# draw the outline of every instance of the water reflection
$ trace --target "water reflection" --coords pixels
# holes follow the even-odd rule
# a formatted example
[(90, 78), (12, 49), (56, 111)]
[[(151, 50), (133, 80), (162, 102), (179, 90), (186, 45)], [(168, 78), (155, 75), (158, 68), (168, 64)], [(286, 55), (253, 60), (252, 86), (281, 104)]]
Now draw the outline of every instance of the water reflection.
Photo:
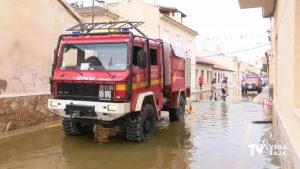
[(249, 168), (279, 168), (280, 165), (278, 157), (274, 156), (259, 154), (251, 156), (248, 145), (252, 144), (256, 145), (260, 144), (262, 139), (267, 140), (271, 145), (272, 132), (269, 130), (273, 127), (269, 124), (252, 124), (252, 120), (265, 120), (270, 114), (271, 109), (266, 108), (262, 109), (260, 105), (246, 102), (242, 102), (239, 104), (223, 102), (194, 102), (194, 108), (197, 113), (192, 116), (196, 119), (193, 123), (195, 127), (192, 136), (194, 149), (189, 151), (193, 154), (190, 160), (193, 161), (190, 166), (192, 168)]
[[(257, 95), (257, 93), (255, 92), (249, 92), (246, 94), (242, 94), (241, 89), (240, 87), (232, 87), (234, 88), (230, 88), (230, 91), (229, 89), (228, 94), (229, 94), (226, 100), (230, 102), (234, 101), (235, 102), (249, 102), (253, 101), (253, 100)], [(209, 91), (205, 91), (201, 92), (192, 94), (192, 95), (190, 98), (191, 101), (208, 101), (210, 100), (211, 92)], [(216, 89), (216, 94), (218, 101), (222, 100), (220, 99), (222, 95), (220, 88), (217, 91)]]
[(186, 153), (186, 149), (190, 148), (191, 142), (189, 141), (190, 135), (189, 130), (185, 128), (184, 122), (177, 122), (179, 123), (174, 123), (158, 130), (156, 133), (154, 138), (148, 142), (140, 144), (127, 142), (122, 139), (115, 139), (112, 141), (100, 144), (89, 142), (88, 144), (86, 138), (82, 137), (65, 137), (62, 147), (63, 153), (67, 166), (75, 169), (90, 168), (96, 168), (100, 166), (107, 169), (112, 168), (129, 168), (133, 169), (148, 168), (166, 168), (179, 169), (188, 168), (189, 163), (185, 160)]
[[(193, 102), (193, 113), (186, 114), (184, 122), (169, 123), (168, 113), (163, 112), (163, 118), (157, 125), (155, 135), (150, 141), (138, 144), (126, 141), (124, 133), (120, 132), (117, 128), (105, 133), (101, 127), (96, 138), (105, 138), (95, 140), (93, 134), (76, 137), (65, 136), (60, 127), (41, 130), (40, 131), (12, 137), (0, 140), (0, 169), (14, 168), (39, 169), (58, 168), (77, 169), (96, 168), (113, 169), (117, 168), (144, 169), (197, 169), (202, 168), (206, 169), (235, 168), (239, 169), (256, 168), (279, 168), (279, 157), (266, 154), (251, 156), (248, 144), (256, 144), (271, 145), (275, 144), (272, 134), (272, 124), (252, 124), (252, 120), (261, 120), (270, 119), (272, 114), (272, 107), (267, 107), (262, 108), (260, 104), (254, 104), (250, 102), (240, 102), (239, 104), (227, 102)], [(251, 99), (251, 95), (243, 95), (241, 99)], [(233, 95), (231, 99), (236, 99)]]
[(54, 129), (49, 129), (45, 130), (40, 130), (40, 131), (12, 137), (0, 140), (0, 145), (1, 149), (0, 154), (0, 169), (13, 168), (43, 168), (47, 169), (54, 168), (62, 164), (64, 160), (61, 155), (62, 151), (61, 150), (61, 144), (63, 139), (63, 135), (60, 130)]

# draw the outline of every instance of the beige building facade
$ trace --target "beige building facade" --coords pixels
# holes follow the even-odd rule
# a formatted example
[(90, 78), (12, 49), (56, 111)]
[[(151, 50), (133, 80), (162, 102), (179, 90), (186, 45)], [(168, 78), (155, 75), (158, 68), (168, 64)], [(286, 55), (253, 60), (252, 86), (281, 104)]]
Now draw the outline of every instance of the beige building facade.
[(216, 87), (219, 88), (221, 87), (221, 84), (225, 76), (226, 77), (228, 78), (228, 84), (231, 86), (235, 84), (235, 71), (227, 67), (222, 64), (218, 64), (217, 62), (212, 61), (212, 60), (201, 57), (196, 57), (196, 71), (195, 76), (196, 91), (201, 91), (199, 85), (199, 78), (202, 74), (204, 81), (202, 91), (207, 91), (211, 89), (211, 80), (212, 82), (213, 78), (216, 78)]
[(209, 59), (219, 64), (224, 66), (229, 69), (235, 71), (231, 73), (232, 75), (231, 79), (233, 84), (240, 84), (241, 80), (241, 73), (240, 62), (241, 62), (237, 57), (231, 56), (223, 56), (217, 55), (219, 56), (213, 56), (209, 57)]
[[(223, 68), (220, 70), (224, 69), (225, 70), (229, 70), (228, 73), (229, 79), (230, 77), (231, 84), (237, 85), (241, 83), (242, 72), (241, 63), (242, 61), (237, 58), (239, 57), (233, 56), (226, 56), (223, 54), (222, 54), (215, 52), (209, 51), (211, 50), (203, 49), (205, 50), (198, 51), (198, 55), (203, 57), (210, 61), (216, 63), (214, 64), (219, 65)], [(219, 71), (218, 72), (219, 74)]]
[[(207, 91), (211, 90), (211, 83), (213, 76), (213, 67), (214, 63), (209, 61), (209, 60), (198, 57), (196, 57), (196, 66), (195, 81), (195, 85), (196, 91)], [(203, 83), (202, 90), (200, 90), (199, 79), (202, 74), (203, 78)]]
[[(146, 22), (138, 28), (149, 37), (153, 39), (161, 39), (174, 45), (179, 46), (185, 51), (187, 55), (187, 59), (190, 63), (189, 67), (191, 68), (190, 72), (190, 79), (185, 83), (191, 83), (187, 85), (191, 87), (191, 92), (195, 91), (195, 72), (196, 63), (195, 59), (196, 51), (196, 37), (198, 34), (197, 32), (185, 26), (182, 21), (186, 15), (177, 9), (178, 8), (159, 6), (145, 3), (141, 0), (137, 0), (125, 1), (125, 0), (118, 3), (106, 4), (101, 7), (96, 7), (96, 9), (102, 8), (102, 11), (97, 9), (94, 20), (95, 22), (118, 21), (122, 21), (126, 20), (133, 21), (141, 21)], [(91, 22), (92, 12), (91, 8), (88, 12), (83, 13), (82, 11), (91, 7), (85, 7), (82, 9), (76, 9), (85, 21)]]
[(287, 155), (281, 158), (283, 168), (289, 168), (296, 169), (300, 168), (300, 134), (299, 130), (300, 126), (300, 50), (300, 0), (276, 0), (251, 2), (246, 0), (239, 0), (241, 8), (260, 7), (263, 9), (263, 17), (273, 17), (274, 23), (271, 36), (273, 55), (272, 53), (271, 60), (270, 70), (271, 77), (275, 77), (270, 81), (274, 83), (274, 98), (273, 103), (276, 109), (275, 113), (273, 115), (273, 123), (277, 144), (286, 145), (287, 147), (286, 153)]
[(234, 75), (235, 71), (228, 68), (222, 65), (216, 63), (215, 65), (214, 63), (213, 70), (213, 78), (216, 78), (216, 84), (217, 88), (221, 88), (221, 84), (224, 78), (227, 77), (227, 82), (229, 86), (235, 85), (234, 84)]
[(47, 100), (50, 96), (49, 75), (50, 77), (53, 58), (53, 52), (57, 42), (59, 35), (65, 33), (65, 30), (77, 23), (81, 20), (80, 16), (73, 11), (64, 0), (45, 0), (41, 1), (31, 0), (27, 0), (24, 6), (19, 0), (11, 0), (7, 1), (0, 1), (0, 8), (1, 12), (0, 35), (1, 39), (0, 44), (0, 55), (1, 59), (0, 66), (0, 132), (31, 126), (58, 119), (52, 116), (47, 107)]
[(253, 74), (260, 75), (260, 69), (254, 66), (247, 62), (241, 61), (240, 64), (241, 77), (245, 77), (250, 74)]

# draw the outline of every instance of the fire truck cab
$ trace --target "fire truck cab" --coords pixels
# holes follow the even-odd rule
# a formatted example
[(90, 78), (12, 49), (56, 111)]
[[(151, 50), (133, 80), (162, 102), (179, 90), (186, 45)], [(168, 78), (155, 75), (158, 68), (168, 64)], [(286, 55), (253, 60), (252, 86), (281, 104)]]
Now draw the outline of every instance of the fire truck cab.
[[(52, 74), (50, 78), (51, 90), (54, 99), (49, 99), (48, 104), (49, 109), (63, 118), (62, 124), (65, 134), (70, 135), (77, 135), (92, 131), (94, 124), (100, 124), (106, 127), (112, 127), (121, 123), (125, 125), (127, 138), (128, 140), (136, 142), (142, 142), (151, 138), (154, 132), (156, 121), (160, 119), (162, 110), (169, 111), (169, 116), (171, 121), (177, 121), (183, 119), (185, 110), (186, 98), (189, 94), (189, 89), (185, 88), (185, 54), (182, 49), (163, 42), (162, 40), (150, 39), (137, 28), (144, 22), (127, 22), (120, 22), (82, 23), (69, 29), (73, 34), (60, 35), (54, 55)], [(136, 35), (131, 30), (137, 32), (142, 35)]]

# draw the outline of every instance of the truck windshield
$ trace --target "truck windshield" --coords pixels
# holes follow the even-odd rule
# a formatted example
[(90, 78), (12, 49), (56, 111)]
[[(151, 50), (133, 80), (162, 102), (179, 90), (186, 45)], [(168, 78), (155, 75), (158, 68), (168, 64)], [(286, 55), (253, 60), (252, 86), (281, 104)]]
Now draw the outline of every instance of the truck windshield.
[(259, 78), (255, 77), (246, 77), (246, 80), (249, 81), (255, 81)]
[(65, 44), (63, 49), (63, 53), (60, 60), (59, 67), (62, 70), (101, 70), (103, 71), (116, 70), (118, 71), (127, 69), (127, 43), (113, 43), (111, 44)]

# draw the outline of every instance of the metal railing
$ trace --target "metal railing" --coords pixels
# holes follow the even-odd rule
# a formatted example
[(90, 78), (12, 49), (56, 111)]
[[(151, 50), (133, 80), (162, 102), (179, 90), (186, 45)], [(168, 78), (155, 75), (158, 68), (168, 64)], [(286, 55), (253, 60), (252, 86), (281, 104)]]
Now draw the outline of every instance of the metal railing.
[(147, 37), (138, 27), (145, 23), (144, 22), (140, 22), (124, 21), (120, 21), (116, 22), (107, 22), (89, 23), (80, 23), (66, 30), (69, 31), (81, 33), (89, 33), (94, 30), (106, 30), (111, 31), (122, 32), (131, 30), (135, 30), (142, 35), (142, 36)]

